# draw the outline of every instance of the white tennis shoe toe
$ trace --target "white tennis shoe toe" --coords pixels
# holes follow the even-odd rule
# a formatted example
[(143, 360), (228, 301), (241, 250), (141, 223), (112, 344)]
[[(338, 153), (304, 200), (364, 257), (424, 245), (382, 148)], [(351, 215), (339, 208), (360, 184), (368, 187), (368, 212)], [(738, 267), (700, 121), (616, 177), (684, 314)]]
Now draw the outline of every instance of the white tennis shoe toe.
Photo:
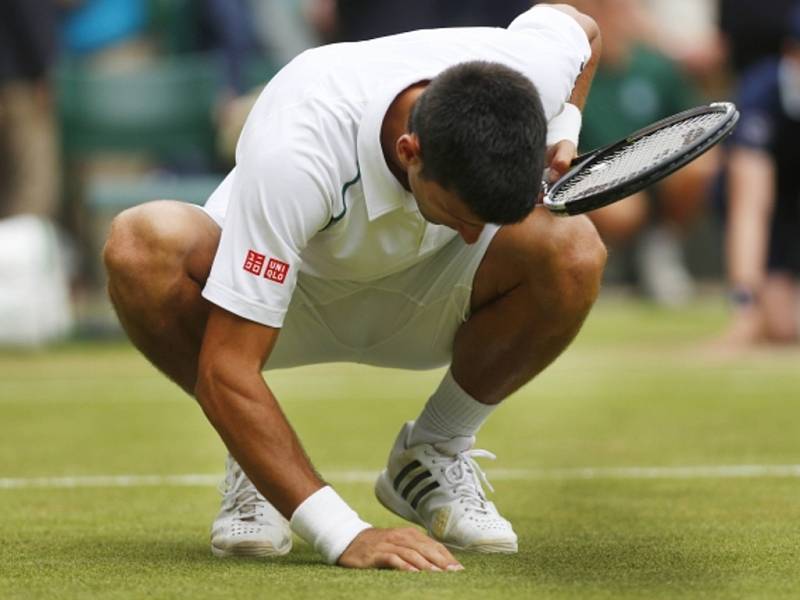
[(214, 555), (220, 557), (239, 556), (262, 557), (280, 556), (288, 553), (292, 546), (292, 537), (288, 521), (260, 494), (233, 458), (229, 456), (226, 462), (226, 476), (224, 484), (222, 506), (212, 526), (211, 535), (211, 550)]
[(414, 422), (407, 422), (401, 431), (390, 454), (387, 468), (379, 476), (375, 486), (375, 492), (378, 499), (387, 509), (401, 517), (425, 527), (431, 536), (453, 549), (490, 553), (517, 553), (517, 537), (510, 523), (499, 514), (494, 504), (485, 497), (481, 481), (494, 491), (474, 458), (496, 458), (489, 451), (472, 449), (475, 439), (462, 437), (433, 445), (425, 444), (407, 447), (407, 440)]

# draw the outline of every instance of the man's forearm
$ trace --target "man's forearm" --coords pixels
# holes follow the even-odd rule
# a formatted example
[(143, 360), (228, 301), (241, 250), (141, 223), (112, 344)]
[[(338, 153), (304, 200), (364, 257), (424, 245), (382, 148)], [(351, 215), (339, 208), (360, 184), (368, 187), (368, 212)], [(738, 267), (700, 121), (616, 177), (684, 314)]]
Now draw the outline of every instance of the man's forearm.
[(218, 432), (233, 456), (242, 467), (258, 490), (288, 519), (303, 501), (325, 485), (316, 473), (301, 444), (260, 373), (225, 372), (224, 367), (209, 373), (201, 373), (196, 392), (197, 398), (209, 420)]
[(250, 321), (212, 305), (199, 358), (198, 377), (195, 394), (205, 413), (253, 484), (290, 523), (292, 530), (312, 545), (331, 564), (336, 563), (356, 538), (371, 526), (362, 520), (331, 487), (325, 485), (314, 470), (297, 437), (260, 372), (275, 345), (280, 329)]
[(585, 105), (598, 64), (602, 48), (602, 41), (599, 28), (593, 19), (581, 13), (571, 6), (559, 4), (550, 7), (565, 13), (575, 20), (585, 32), (590, 45), (591, 54), (576, 80), (569, 98), (560, 113), (549, 121), (547, 137), (548, 153), (547, 161), (548, 165), (547, 177), (551, 183), (567, 172), (577, 154), (578, 142), (582, 121), (581, 113)]

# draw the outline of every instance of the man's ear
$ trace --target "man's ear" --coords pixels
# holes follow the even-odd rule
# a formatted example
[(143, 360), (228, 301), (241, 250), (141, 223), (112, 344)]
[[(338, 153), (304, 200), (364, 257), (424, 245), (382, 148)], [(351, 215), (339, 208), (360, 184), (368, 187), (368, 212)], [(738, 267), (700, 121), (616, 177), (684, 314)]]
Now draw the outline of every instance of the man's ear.
[(410, 167), (421, 163), (421, 150), (418, 136), (413, 133), (405, 133), (397, 139), (396, 146), (396, 151), (398, 159), (403, 168), (407, 171)]

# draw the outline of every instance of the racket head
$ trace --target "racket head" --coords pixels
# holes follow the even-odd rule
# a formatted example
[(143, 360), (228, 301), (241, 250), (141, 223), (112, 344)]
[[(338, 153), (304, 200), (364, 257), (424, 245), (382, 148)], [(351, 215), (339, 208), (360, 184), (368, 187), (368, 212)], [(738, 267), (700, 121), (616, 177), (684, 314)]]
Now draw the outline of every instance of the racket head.
[(730, 134), (738, 122), (739, 114), (733, 103), (720, 102), (687, 110), (657, 122), (597, 151), (578, 157), (569, 171), (551, 186), (547, 186), (543, 202), (553, 213), (564, 215), (581, 214), (613, 203), (653, 184), (681, 168), (707, 151)]

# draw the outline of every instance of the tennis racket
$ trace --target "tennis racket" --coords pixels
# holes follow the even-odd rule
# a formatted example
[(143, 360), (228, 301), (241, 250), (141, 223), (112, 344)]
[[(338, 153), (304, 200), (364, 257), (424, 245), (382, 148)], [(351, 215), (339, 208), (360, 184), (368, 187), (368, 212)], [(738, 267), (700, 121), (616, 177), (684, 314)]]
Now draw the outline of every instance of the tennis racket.
[(643, 189), (662, 179), (706, 152), (732, 132), (740, 116), (734, 104), (721, 102), (688, 110), (659, 121), (612, 144), (576, 158), (571, 169), (553, 184), (544, 184), (543, 204), (558, 215), (577, 215), (605, 206)]

